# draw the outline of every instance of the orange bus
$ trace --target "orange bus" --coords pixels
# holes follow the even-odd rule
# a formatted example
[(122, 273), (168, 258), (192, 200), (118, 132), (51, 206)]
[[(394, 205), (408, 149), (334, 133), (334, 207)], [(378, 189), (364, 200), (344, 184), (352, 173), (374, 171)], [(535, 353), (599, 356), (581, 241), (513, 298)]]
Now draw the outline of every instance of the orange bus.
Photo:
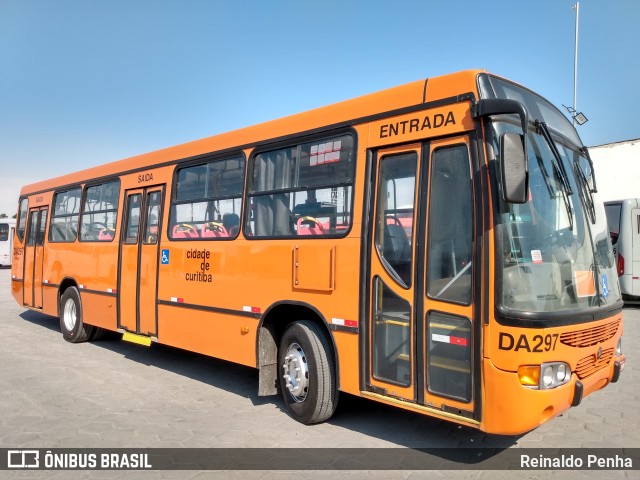
[(540, 95), (503, 78), (478, 70), (430, 78), (306, 112), (25, 186), (20, 194), (12, 271), (12, 292), (19, 305), (59, 317), (63, 338), (72, 343), (95, 339), (107, 330), (121, 332), (125, 340), (160, 343), (259, 368), (259, 395), (274, 395), (280, 391), (292, 417), (307, 424), (324, 421), (334, 413), (340, 391), (493, 433), (512, 434), (526, 432), (581, 402), (584, 397), (618, 380), (626, 359), (621, 351), (622, 303), (604, 209), (598, 200), (592, 163), (571, 122)]

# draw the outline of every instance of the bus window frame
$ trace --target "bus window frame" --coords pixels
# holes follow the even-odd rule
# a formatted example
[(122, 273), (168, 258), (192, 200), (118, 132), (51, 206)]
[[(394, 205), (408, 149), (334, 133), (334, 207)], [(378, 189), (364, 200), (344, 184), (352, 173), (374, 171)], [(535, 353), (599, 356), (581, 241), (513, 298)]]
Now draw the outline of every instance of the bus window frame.
[[(120, 176), (115, 176), (117, 177), (105, 178), (85, 184), (82, 189), (81, 204), (79, 213), (77, 237), (78, 242), (87, 243), (112, 243), (116, 238), (115, 231), (117, 230), (118, 222), (118, 217), (120, 206), (120, 198), (122, 190), (122, 182)], [(115, 217), (114, 228), (114, 235), (110, 240), (88, 239), (82, 239), (82, 219), (86, 212), (84, 207), (86, 202), (87, 192), (89, 188), (101, 186), (111, 183), (115, 183), (118, 182), (118, 189), (117, 202), (114, 210), (89, 211), (89, 214), (113, 212)]]
[[(82, 205), (84, 194), (83, 184), (74, 184), (65, 186), (61, 189), (53, 190), (51, 202), (51, 212), (48, 219), (49, 225), (47, 240), (50, 243), (75, 243), (79, 238), (80, 221), (82, 209)], [(77, 214), (78, 222), (76, 229), (76, 233), (73, 240), (52, 240), (51, 236), (52, 234), (52, 226), (54, 218), (67, 217), (72, 217), (74, 214), (55, 215), (55, 209), (57, 196), (60, 194), (69, 192), (76, 189), (80, 189), (80, 203)]]
[[(238, 150), (221, 153), (212, 152), (207, 154), (177, 162), (174, 168), (171, 182), (170, 199), (166, 230), (167, 238), (171, 241), (232, 241), (240, 237), (240, 233), (242, 229), (242, 220), (244, 216), (245, 203), (247, 198), (246, 194), (247, 186), (247, 169), (248, 161), (245, 151)], [(237, 199), (240, 198), (240, 221), (238, 231), (236, 235), (232, 237), (201, 237), (181, 238), (172, 236), (172, 228), (181, 222), (172, 223), (172, 219), (174, 210), (177, 205), (200, 203), (206, 203), (210, 201)], [(214, 199), (206, 198), (176, 201), (178, 191), (178, 172), (184, 168), (195, 167), (221, 161), (231, 160), (235, 158), (241, 158), (244, 163), (243, 172), (242, 191), (240, 197), (234, 196), (230, 197), (226, 196)]]
[[(29, 201), (28, 197), (21, 197), (19, 201), (18, 211), (17, 213), (16, 220), (15, 233), (21, 243), (23, 243), (25, 240), (26, 233), (28, 221)], [(20, 234), (20, 222), (24, 214), (25, 221), (24, 226), (22, 230), (22, 234)], [(23, 202), (26, 202), (24, 210), (22, 208)]]
[[(350, 234), (353, 227), (353, 222), (357, 180), (358, 152), (358, 135), (356, 129), (350, 126), (332, 130), (325, 130), (307, 135), (297, 135), (286, 140), (259, 146), (252, 151), (246, 166), (245, 186), (243, 215), (241, 219), (242, 233), (245, 239), (253, 241), (268, 240), (284, 240), (335, 239), (346, 238)], [(342, 232), (333, 234), (307, 235), (272, 235), (266, 236), (247, 235), (247, 228), (251, 220), (251, 200), (257, 197), (308, 191), (351, 186), (351, 199), (349, 207), (350, 217), (349, 227)], [(353, 141), (352, 151), (353, 155), (351, 178), (350, 182), (331, 183), (308, 186), (298, 186), (253, 192), (252, 189), (253, 185), (255, 160), (258, 155), (265, 153), (303, 145), (346, 135), (351, 136)]]

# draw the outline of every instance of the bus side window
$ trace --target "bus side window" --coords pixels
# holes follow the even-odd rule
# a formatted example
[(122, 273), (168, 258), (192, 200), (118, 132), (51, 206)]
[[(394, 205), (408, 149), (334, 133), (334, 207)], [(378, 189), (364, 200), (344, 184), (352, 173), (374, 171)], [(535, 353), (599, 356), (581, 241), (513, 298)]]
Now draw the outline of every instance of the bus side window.
[(204, 238), (210, 240), (236, 238), (239, 232), (240, 216), (244, 186), (244, 176), (245, 162), (244, 157), (237, 156), (228, 159), (214, 160), (204, 164), (182, 167), (177, 170), (175, 191), (170, 212), (169, 229), (169, 238), (176, 239)]
[(54, 197), (53, 208), (51, 214), (51, 225), (49, 235), (49, 242), (72, 242), (76, 240), (78, 229), (79, 215), (82, 192), (81, 188), (77, 188), (70, 190), (56, 193)]
[(248, 195), (252, 202), (246, 220), (245, 232), (247, 236), (270, 238), (275, 237), (345, 235), (351, 224), (351, 214), (354, 167), (354, 142), (351, 135), (343, 135), (258, 153), (253, 157), (249, 171), (250, 181)]
[(24, 240), (24, 236), (26, 228), (28, 207), (28, 198), (24, 198), (20, 201), (16, 232), (21, 243)]
[(108, 183), (87, 187), (85, 190), (83, 209), (80, 225), (80, 241), (109, 241), (114, 240), (117, 217), (120, 186), (120, 182), (118, 180)]

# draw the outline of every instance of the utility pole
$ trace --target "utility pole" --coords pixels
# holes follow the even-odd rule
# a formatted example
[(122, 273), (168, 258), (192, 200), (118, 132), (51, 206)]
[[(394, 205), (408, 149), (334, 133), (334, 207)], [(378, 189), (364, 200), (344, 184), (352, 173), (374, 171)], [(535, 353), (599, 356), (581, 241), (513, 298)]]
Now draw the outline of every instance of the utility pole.
[[(579, 27), (579, 2), (576, 3), (572, 9), (575, 9), (576, 13), (575, 22), (575, 41), (574, 64), (574, 91), (573, 106), (574, 112), (577, 112), (577, 88), (578, 66), (578, 49)], [(575, 115), (573, 121), (574, 127), (576, 124)]]
[(569, 107), (563, 104), (563, 107), (566, 108), (572, 118), (573, 126), (582, 125), (588, 121), (587, 117), (581, 112), (577, 112), (577, 89), (578, 67), (578, 49), (579, 27), (579, 1), (571, 9), (576, 11), (575, 28), (575, 41), (574, 64), (574, 86), (573, 107)]

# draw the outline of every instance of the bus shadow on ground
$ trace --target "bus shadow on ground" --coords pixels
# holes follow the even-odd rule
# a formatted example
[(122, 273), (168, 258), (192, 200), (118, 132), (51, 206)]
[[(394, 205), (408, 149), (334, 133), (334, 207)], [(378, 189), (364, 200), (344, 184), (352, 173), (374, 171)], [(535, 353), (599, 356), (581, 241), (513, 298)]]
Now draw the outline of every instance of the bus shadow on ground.
[(52, 331), (57, 332), (61, 336), (59, 324), (59, 319), (56, 317), (48, 315), (38, 312), (30, 310), (26, 310), (19, 315), (22, 319), (34, 324), (44, 327)]
[[(471, 428), (382, 404), (363, 398), (341, 393), (335, 415), (326, 423), (352, 431), (358, 432), (392, 444), (420, 451), (427, 448), (425, 455), (436, 455), (444, 461), (456, 464), (479, 464), (516, 444), (519, 436), (490, 435)], [(259, 397), (257, 393), (258, 385), (258, 373), (256, 369), (168, 346), (153, 344), (149, 348), (121, 341), (121, 334), (108, 332), (105, 337), (92, 343), (136, 362), (175, 373), (249, 399), (255, 405), (273, 404), (286, 415), (287, 411), (281, 396)], [(63, 342), (58, 318), (33, 311), (25, 311), (19, 315), (24, 320), (47, 329), (60, 336), (59, 341)], [(358, 448), (358, 445), (351, 445), (347, 443), (338, 444), (345, 448)], [(481, 456), (476, 453), (476, 449), (483, 449)]]

